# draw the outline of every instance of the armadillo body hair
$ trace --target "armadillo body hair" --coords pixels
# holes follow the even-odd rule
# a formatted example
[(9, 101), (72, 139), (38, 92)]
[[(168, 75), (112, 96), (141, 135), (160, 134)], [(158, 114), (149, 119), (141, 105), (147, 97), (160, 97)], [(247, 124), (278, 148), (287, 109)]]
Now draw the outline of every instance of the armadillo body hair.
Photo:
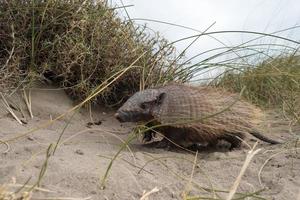
[(152, 121), (159, 125), (158, 131), (164, 135), (169, 140), (182, 146), (187, 146), (198, 143), (204, 143), (213, 144), (222, 139), (231, 143), (232, 148), (240, 146), (242, 140), (247, 134), (251, 134), (256, 137), (264, 141), (274, 144), (279, 143), (262, 135), (255, 129), (263, 115), (260, 109), (249, 103), (240, 99), (240, 95), (232, 93), (222, 89), (208, 86), (194, 87), (181, 84), (171, 84), (165, 86), (144, 90), (133, 95), (117, 112), (116, 117), (122, 122), (131, 121), (135, 122), (142, 121)]

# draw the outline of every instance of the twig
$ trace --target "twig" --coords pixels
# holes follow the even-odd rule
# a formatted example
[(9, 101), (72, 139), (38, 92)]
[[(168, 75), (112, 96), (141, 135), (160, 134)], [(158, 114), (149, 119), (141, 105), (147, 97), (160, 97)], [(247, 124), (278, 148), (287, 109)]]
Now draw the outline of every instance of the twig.
[(40, 184), (46, 172), (48, 165), (49, 158), (51, 157), (52, 153), (53, 149), (52, 151), (53, 144), (51, 143), (47, 149), (46, 154), (46, 158), (41, 168), (38, 178), (37, 182), (29, 189), (29, 192), (33, 191), (35, 188), (36, 187), (40, 187)]
[(77, 112), (75, 112), (79, 110), (75, 110), (70, 118), (64, 127), (62, 131), (57, 140), (52, 153), (54, 155), (59, 144), (61, 140), (63, 135), (65, 132), (67, 128), (71, 122), (73, 118)]
[(110, 170), (112, 166), (114, 161), (116, 160), (119, 155), (128, 145), (132, 140), (136, 138), (137, 137), (133, 134), (130, 134), (125, 142), (120, 148), (116, 154), (114, 155), (109, 164), (104, 175), (101, 179), (100, 185), (100, 189), (104, 189), (105, 187), (105, 183), (108, 176)]
[(9, 54), (9, 56), (4, 65), (3, 67), (2, 65), (2, 69), (5, 69), (7, 66), (13, 55), (15, 47), (15, 36), (14, 27), (15, 26), (11, 25), (12, 32), (11, 37), (12, 35), (13, 43), (12, 41), (13, 45), (13, 46)]
[(9, 113), (15, 118), (18, 123), (22, 125), (23, 124), (21, 120), (18, 118), (10, 107), (7, 101), (2, 93), (0, 92), (2, 98), (2, 102)]
[(76, 14), (80, 12), (85, 4), (86, 4), (87, 0), (83, 1), (82, 3), (76, 12)]
[[(51, 193), (55, 193), (55, 192), (44, 188), (38, 187), (36, 187), (32, 190), (43, 192)], [(28, 185), (24, 185), (26, 186), (19, 184), (7, 184), (7, 186), (12, 187), (20, 187), (27, 188), (28, 189), (32, 187), (33, 186)]]
[(89, 116), (92, 124), (93, 123), (94, 125), (93, 115), (92, 110), (92, 106), (90, 101), (87, 106), (88, 106), (89, 114)]
[(147, 192), (144, 194), (143, 195), (140, 199), (141, 200), (148, 200), (148, 197), (152, 194), (160, 191), (159, 190), (156, 186), (155, 189), (154, 187), (151, 191)]
[(241, 181), (242, 177), (244, 174), (253, 157), (260, 151), (262, 150), (260, 149), (254, 150), (258, 143), (256, 142), (253, 147), (248, 153), (245, 161), (240, 172), (231, 189), (226, 199), (227, 200), (231, 200), (236, 192), (237, 189)]
[(188, 194), (190, 190), (192, 181), (194, 174), (195, 168), (197, 165), (197, 161), (198, 151), (196, 151), (196, 152), (193, 165), (192, 172), (189, 180), (185, 188), (185, 191), (184, 189), (182, 196), (183, 194), (183, 198), (184, 200), (188, 199)]
[(10, 148), (10, 145), (6, 142), (0, 140), (0, 144), (4, 144), (6, 146), (6, 150), (3, 152), (1, 153), (5, 153), (4, 154), (9, 152)]
[(22, 90), (25, 92), (23, 94), (26, 105), (31, 118), (33, 118), (32, 108), (31, 97), (31, 91), (29, 88), (28, 94), (28, 98), (25, 90), (26, 89)]

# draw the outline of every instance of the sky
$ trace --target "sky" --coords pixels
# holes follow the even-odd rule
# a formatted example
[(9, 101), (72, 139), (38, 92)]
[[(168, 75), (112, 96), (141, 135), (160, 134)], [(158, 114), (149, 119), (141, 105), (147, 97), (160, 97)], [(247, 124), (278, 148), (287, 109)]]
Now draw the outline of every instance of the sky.
[[(158, 32), (170, 41), (175, 41), (182, 38), (197, 34), (198, 32), (160, 23), (153, 22), (140, 19), (148, 19), (161, 21), (186, 26), (203, 32), (207, 29), (208, 32), (221, 31), (230, 31), (234, 30), (243, 31), (250, 31), (270, 33), (295, 26), (300, 25), (300, 0), (122, 0), (124, 5), (131, 5), (126, 9), (131, 19), (140, 24), (146, 24), (151, 29)], [(200, 37), (188, 50), (186, 54), (188, 58), (207, 50), (219, 47), (237, 45), (258, 36), (252, 34), (230, 33), (225, 34), (214, 34), (213, 36), (222, 42), (221, 43), (212, 38), (205, 36)], [(300, 41), (300, 28), (299, 28), (276, 34), (277, 35)], [(271, 43), (295, 45), (283, 40), (266, 37), (258, 41), (258, 43)], [(175, 44), (179, 53), (192, 41), (185, 41)], [(121, 5), (121, 0), (111, 0), (111, 3)], [(119, 13), (123, 16), (126, 16), (124, 9), (119, 9)]]

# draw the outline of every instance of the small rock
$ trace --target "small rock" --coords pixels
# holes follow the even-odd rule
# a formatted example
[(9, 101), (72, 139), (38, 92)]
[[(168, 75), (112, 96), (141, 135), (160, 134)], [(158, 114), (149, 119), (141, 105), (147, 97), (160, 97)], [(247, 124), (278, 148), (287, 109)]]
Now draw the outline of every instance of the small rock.
[(100, 119), (99, 121), (94, 123), (96, 125), (101, 125), (102, 123), (102, 121)]
[(91, 128), (93, 124), (92, 122), (88, 122), (86, 125), (87, 128)]
[(90, 128), (94, 125), (101, 125), (102, 124), (102, 120), (100, 120), (96, 122), (88, 122), (86, 125), (86, 127)]
[(84, 155), (84, 152), (82, 150), (78, 149), (75, 151), (75, 153), (80, 155)]

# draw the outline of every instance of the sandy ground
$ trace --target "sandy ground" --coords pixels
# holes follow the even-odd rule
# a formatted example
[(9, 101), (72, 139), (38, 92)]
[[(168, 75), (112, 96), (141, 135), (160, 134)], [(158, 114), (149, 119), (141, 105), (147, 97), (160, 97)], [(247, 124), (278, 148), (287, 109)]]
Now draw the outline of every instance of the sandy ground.
[[(74, 198), (83, 199), (89, 197), (93, 199), (140, 199), (144, 192), (148, 192), (157, 187), (159, 191), (150, 195), (148, 200), (165, 199), (181, 199), (184, 191), (191, 197), (199, 197), (209, 199), (225, 199), (238, 175), (250, 148), (246, 146), (238, 150), (227, 152), (204, 150), (199, 153), (194, 166), (195, 155), (181, 150), (168, 151), (161, 149), (155, 149), (143, 146), (135, 139), (130, 146), (131, 152), (127, 149), (121, 152), (113, 164), (108, 176), (104, 189), (100, 189), (100, 182), (105, 173), (111, 159), (118, 151), (131, 130), (132, 124), (126, 124), (122, 125), (113, 118), (113, 112), (99, 108), (93, 109), (92, 116), (94, 121), (100, 123), (93, 125), (88, 124), (91, 120), (89, 113), (86, 109), (82, 109), (72, 117), (70, 115), (32, 133), (9, 142), (10, 148), (9, 152), (5, 153), (5, 144), (0, 145), (0, 184), (9, 184), (15, 181), (18, 184), (23, 184), (30, 178), (28, 185), (36, 183), (46, 157), (46, 150), (51, 143), (55, 143), (66, 126), (61, 142), (54, 155), (49, 158), (46, 172), (39, 186), (50, 191), (34, 191), (32, 199), (55, 199)], [(262, 149), (253, 159), (246, 171), (238, 188), (239, 197), (251, 199), (284, 199), (289, 200), (300, 199), (300, 145), (293, 142), (289, 142), (283, 145), (269, 145), (260, 141), (258, 147)], [(13, 138), (47, 122), (63, 113), (74, 106), (73, 102), (67, 97), (63, 91), (55, 90), (32, 90), (32, 110), (34, 116), (32, 120), (27, 113), (24, 104), (25, 119), (22, 120), (28, 123), (20, 125), (5, 110), (2, 104), (0, 110), (0, 139), (5, 140)], [(300, 128), (296, 126), (291, 129), (288, 122), (283, 120), (278, 112), (270, 112), (262, 126), (266, 134), (274, 139), (288, 141), (295, 140), (297, 134), (300, 135)], [(261, 185), (259, 181), (259, 171), (265, 162), (261, 175)], [(247, 143), (251, 145), (255, 143), (253, 139), (248, 139)], [(20, 112), (14, 111), (19, 117)], [(192, 180), (190, 178), (193, 171)]]

